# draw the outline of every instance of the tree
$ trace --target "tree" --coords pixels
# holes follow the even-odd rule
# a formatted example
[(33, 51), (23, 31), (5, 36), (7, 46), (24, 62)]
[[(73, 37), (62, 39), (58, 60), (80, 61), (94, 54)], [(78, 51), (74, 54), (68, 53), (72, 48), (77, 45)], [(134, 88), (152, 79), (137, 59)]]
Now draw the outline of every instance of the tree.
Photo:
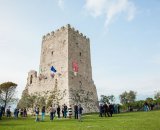
[(134, 101), (136, 102), (132, 103), (133, 108), (137, 109), (138, 110), (142, 110), (144, 105), (145, 100), (144, 102), (144, 100), (140, 100), (138, 101)]
[(105, 95), (101, 95), (101, 97), (100, 101), (104, 103), (110, 103), (115, 101), (115, 99), (114, 95), (107, 96)]
[[(2, 92), (0, 89), (0, 97)], [(0, 98), (0, 104), (2, 102)]]
[(109, 103), (109, 100), (107, 96), (103, 95), (99, 96), (101, 97), (100, 102), (107, 103)]
[(126, 91), (124, 92), (119, 96), (120, 100), (120, 101), (122, 104), (126, 104), (128, 101), (128, 93)]
[(18, 85), (12, 82), (5, 82), (1, 84), (0, 85), (0, 99), (3, 104), (4, 104), (4, 108), (6, 108), (7, 104), (15, 101), (16, 100), (14, 96), (15, 96), (15, 91), (17, 86)]
[(36, 101), (36, 105), (37, 105), (42, 108), (44, 106), (46, 106), (46, 98), (44, 96), (41, 96), (37, 97)]
[(155, 100), (160, 99), (160, 91), (159, 91), (155, 93), (154, 98), (157, 99)]
[(136, 97), (136, 95), (137, 93), (131, 90), (130, 90), (128, 94), (128, 102), (131, 103), (135, 101)]
[(136, 95), (137, 93), (131, 90), (128, 92), (126, 92), (126, 91), (122, 93), (119, 97), (120, 98), (120, 102), (123, 104), (133, 103), (135, 101), (136, 97)]
[(148, 99), (147, 97), (145, 101), (149, 104), (153, 103), (154, 99), (153, 101), (153, 98), (148, 97)]
[(37, 97), (36, 95), (30, 95), (29, 96), (28, 91), (29, 90), (25, 89), (22, 94), (22, 96), (18, 103), (17, 107), (20, 108), (33, 108), (35, 101)]

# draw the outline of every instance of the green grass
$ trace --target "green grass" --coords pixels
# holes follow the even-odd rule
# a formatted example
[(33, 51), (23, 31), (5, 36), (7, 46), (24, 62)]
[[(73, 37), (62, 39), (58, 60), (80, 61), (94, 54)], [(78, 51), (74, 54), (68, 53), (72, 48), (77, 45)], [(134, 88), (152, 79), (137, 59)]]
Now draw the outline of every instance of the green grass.
[(83, 122), (80, 122), (74, 119), (62, 119), (58, 120), (57, 118), (52, 122), (51, 123), (48, 116), (46, 117), (44, 122), (35, 122), (35, 117), (20, 118), (16, 120), (17, 119), (10, 118), (12, 119), (3, 118), (3, 120), (0, 120), (0, 130), (160, 130), (160, 111), (151, 111), (149, 112), (141, 112), (125, 113), (113, 115), (113, 117), (104, 117), (100, 118), (97, 114), (88, 115), (84, 115), (83, 118)]

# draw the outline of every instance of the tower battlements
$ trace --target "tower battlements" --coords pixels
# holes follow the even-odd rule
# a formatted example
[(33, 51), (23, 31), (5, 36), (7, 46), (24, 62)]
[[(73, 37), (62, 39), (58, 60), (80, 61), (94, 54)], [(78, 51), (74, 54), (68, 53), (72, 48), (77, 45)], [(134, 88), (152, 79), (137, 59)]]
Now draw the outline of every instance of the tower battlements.
[(53, 31), (49, 33), (48, 33), (45, 35), (44, 35), (42, 39), (43, 39), (43, 41), (50, 39), (51, 39), (57, 35), (57, 34), (66, 30), (69, 31), (74, 31), (72, 32), (81, 36), (81, 37), (87, 41), (89, 41), (89, 38), (84, 35), (83, 33), (79, 32), (79, 30), (76, 30), (73, 26), (72, 28), (70, 24), (65, 25), (67, 26), (62, 26), (61, 28), (56, 30), (57, 31)]

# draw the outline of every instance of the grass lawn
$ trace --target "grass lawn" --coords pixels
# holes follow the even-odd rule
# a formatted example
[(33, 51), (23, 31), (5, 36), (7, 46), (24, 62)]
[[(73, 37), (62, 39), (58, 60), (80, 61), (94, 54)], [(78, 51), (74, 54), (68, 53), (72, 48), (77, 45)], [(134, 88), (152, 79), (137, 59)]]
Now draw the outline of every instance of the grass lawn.
[(95, 114), (89, 115), (83, 115), (83, 122), (80, 122), (74, 119), (60, 119), (60, 120), (56, 118), (53, 122), (50, 122), (48, 115), (47, 117), (46, 117), (44, 122), (35, 122), (35, 117), (31, 117), (15, 119), (11, 118), (12, 119), (3, 118), (3, 120), (0, 120), (0, 130), (160, 130), (160, 111), (152, 111), (148, 112), (138, 112), (128, 113), (116, 114), (112, 116), (114, 117), (104, 117), (100, 118), (99, 116)]

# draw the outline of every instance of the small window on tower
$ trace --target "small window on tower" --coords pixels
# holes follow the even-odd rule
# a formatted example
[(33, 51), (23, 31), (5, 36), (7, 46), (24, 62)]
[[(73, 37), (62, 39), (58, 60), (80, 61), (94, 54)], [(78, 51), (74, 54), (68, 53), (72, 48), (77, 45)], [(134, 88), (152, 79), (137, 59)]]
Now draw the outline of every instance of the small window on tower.
[(51, 54), (52, 56), (54, 52), (52, 50)]
[(83, 82), (79, 81), (80, 85), (80, 87), (82, 87), (82, 83)]
[(32, 82), (33, 76), (31, 74), (30, 80), (30, 84), (32, 84)]
[(81, 57), (81, 52), (79, 54)]

